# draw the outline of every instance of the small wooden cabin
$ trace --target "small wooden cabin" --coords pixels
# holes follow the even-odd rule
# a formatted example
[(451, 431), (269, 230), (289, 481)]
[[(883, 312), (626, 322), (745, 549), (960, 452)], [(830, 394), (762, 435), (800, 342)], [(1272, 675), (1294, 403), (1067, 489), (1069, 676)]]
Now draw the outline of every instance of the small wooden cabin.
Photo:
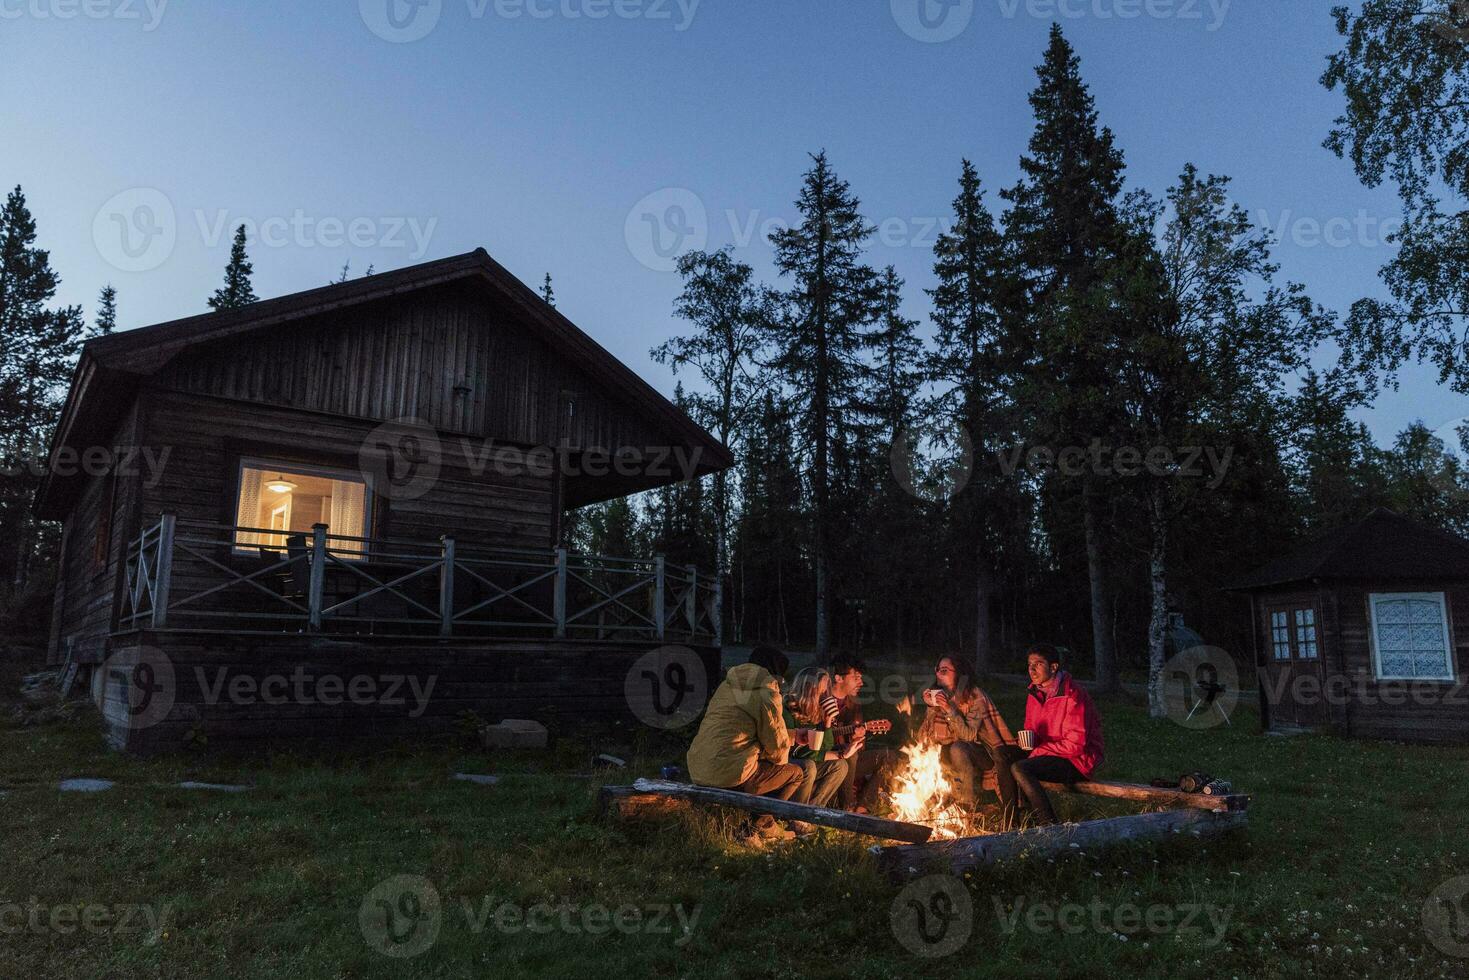
[(1423, 742), (1469, 742), (1469, 692), (1463, 685), (1469, 670), (1469, 541), (1380, 508), (1358, 522), (1326, 534), (1246, 577), (1231, 588), (1249, 595), (1262, 716), (1270, 731), (1327, 730), (1341, 735)]
[[(50, 474), (37, 500), (37, 513), (64, 526), (51, 658), (101, 666), (93, 681), (118, 746), (158, 748), (188, 737), (384, 735), (446, 728), (474, 712), (482, 718), (628, 714), (624, 677), (644, 653), (673, 643), (717, 671), (720, 622), (719, 584), (709, 571), (668, 565), (659, 557), (570, 555), (557, 547), (564, 510), (714, 473), (732, 463), (725, 447), (480, 249), (472, 253), (90, 341), (83, 350), (50, 452)], [(401, 707), (300, 693), (270, 702), (264, 686), (304, 669), (344, 681), (411, 675), (435, 678), (432, 701), (413, 717)], [(162, 670), (172, 671), (172, 687), (155, 698)]]

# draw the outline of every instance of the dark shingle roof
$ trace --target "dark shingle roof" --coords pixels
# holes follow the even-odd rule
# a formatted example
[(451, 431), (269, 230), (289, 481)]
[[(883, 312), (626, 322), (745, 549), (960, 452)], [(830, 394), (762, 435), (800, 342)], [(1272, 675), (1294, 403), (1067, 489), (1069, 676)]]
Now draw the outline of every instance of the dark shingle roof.
[(1329, 532), (1253, 572), (1228, 587), (1235, 591), (1247, 591), (1319, 579), (1469, 579), (1469, 540), (1379, 507), (1361, 520)]

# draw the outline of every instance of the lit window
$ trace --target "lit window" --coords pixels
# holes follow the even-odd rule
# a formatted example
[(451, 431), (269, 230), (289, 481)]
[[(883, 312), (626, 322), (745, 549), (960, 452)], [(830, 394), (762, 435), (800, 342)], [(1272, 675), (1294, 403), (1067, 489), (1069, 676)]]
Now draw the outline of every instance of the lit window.
[(1290, 634), (1288, 614), (1283, 611), (1271, 612), (1271, 631), (1273, 655), (1276, 660), (1289, 660), (1291, 656)]
[(236, 551), (263, 549), (284, 550), (293, 536), (304, 546), (317, 522), (327, 525), (331, 552), (347, 556), (366, 552), (363, 542), (342, 540), (338, 537), (365, 538), (369, 497), (363, 476), (356, 471), (294, 466), (279, 466), (263, 460), (245, 460), (240, 463), (235, 542)]
[(1444, 593), (1388, 593), (1369, 595), (1376, 668), (1378, 679), (1454, 680), (1454, 672), (1450, 657), (1451, 648)]
[(1318, 649), (1314, 607), (1294, 610), (1296, 635), (1297, 658), (1302, 659), (1317, 659), (1319, 655)]

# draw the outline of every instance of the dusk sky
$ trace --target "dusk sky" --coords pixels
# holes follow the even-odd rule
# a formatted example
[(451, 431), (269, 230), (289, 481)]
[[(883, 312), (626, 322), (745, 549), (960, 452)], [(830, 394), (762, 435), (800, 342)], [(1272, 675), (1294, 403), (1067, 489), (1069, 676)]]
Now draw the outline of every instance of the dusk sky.
[[(1027, 98), (1051, 23), (1058, 20), (1078, 50), (1100, 112), (1126, 154), (1129, 186), (1164, 192), (1186, 162), (1234, 178), (1234, 198), (1278, 234), (1283, 272), (1338, 312), (1363, 295), (1382, 294), (1376, 271), (1391, 254), (1384, 239), (1400, 209), (1393, 188), (1368, 189), (1321, 145), (1342, 100), (1317, 82), (1338, 42), (1325, 0), (868, 0), (359, 0), (190, 4), (140, 0), (0, 0), (0, 183), (22, 185), (63, 284), (60, 299), (94, 313), (99, 287), (115, 284), (124, 328), (200, 313), (221, 279), (234, 225), (249, 224), (256, 293), (266, 298), (327, 283), (349, 259), (354, 276), (483, 247), (528, 284), (552, 273), (561, 311), (665, 392), (674, 381), (646, 352), (681, 327), (670, 314), (679, 283), (668, 257), (676, 250), (727, 245), (769, 279), (768, 223), (789, 221), (808, 153), (823, 148), (881, 230), (868, 257), (906, 277), (908, 311), (926, 323), (935, 225), (947, 215), (963, 156), (976, 162), (997, 213), (1033, 124)], [(1469, 412), (1463, 400), (1436, 386), (1434, 370), (1416, 366), (1364, 416), (1380, 443), (1417, 417), (1434, 429)]]

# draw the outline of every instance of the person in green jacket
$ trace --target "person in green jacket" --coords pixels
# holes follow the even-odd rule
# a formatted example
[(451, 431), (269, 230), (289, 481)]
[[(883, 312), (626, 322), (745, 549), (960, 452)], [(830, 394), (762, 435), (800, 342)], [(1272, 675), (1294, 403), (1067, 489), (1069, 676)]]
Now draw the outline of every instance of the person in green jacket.
[(792, 756), (806, 771), (802, 789), (792, 798), (796, 801), (826, 807), (846, 779), (851, 758), (863, 747), (861, 735), (841, 749), (837, 748), (835, 735), (831, 729), (837, 707), (831, 696), (831, 675), (824, 668), (810, 667), (798, 673), (785, 700), (787, 728), (794, 732)]
[[(790, 663), (784, 653), (772, 647), (760, 646), (752, 651), (749, 662), (732, 668), (711, 697), (699, 728), (686, 756), (690, 778), (697, 784), (790, 801), (804, 788), (807, 773), (804, 766), (790, 762), (791, 738), (783, 719), (780, 683)], [(764, 838), (787, 839), (795, 836), (766, 815), (756, 823), (755, 829)]]

